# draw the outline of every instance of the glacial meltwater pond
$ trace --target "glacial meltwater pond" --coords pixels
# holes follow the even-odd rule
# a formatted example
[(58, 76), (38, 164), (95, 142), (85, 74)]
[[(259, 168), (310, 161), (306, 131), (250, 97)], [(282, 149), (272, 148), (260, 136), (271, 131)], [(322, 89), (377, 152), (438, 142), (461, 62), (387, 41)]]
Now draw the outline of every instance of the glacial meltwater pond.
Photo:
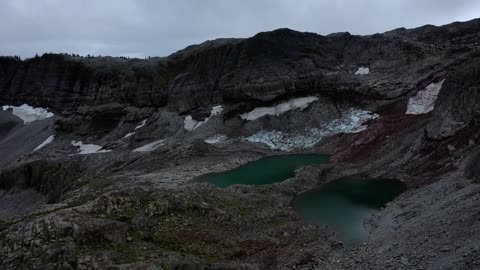
[(390, 180), (372, 180), (368, 181), (354, 178), (342, 178), (332, 181), (319, 188), (301, 194), (292, 201), (292, 207), (299, 213), (303, 220), (309, 223), (326, 225), (339, 234), (343, 241), (347, 245), (354, 245), (365, 241), (368, 237), (368, 233), (364, 226), (364, 220), (380, 210), (380, 208), (393, 199), (405, 190), (405, 186), (402, 182)]
[(294, 176), (295, 170), (302, 167), (310, 165), (315, 165), (327, 163), (329, 160), (329, 155), (311, 154), (294, 154), (290, 155), (283, 155), (264, 158), (246, 164), (234, 169), (225, 172), (209, 174), (198, 177), (196, 180), (202, 182), (207, 182), (211, 183), (217, 187), (222, 188), (237, 184), (250, 185), (260, 185), (271, 184), (285, 180)]
[[(405, 187), (403, 183), (392, 180), (364, 180), (352, 178), (342, 178), (332, 181), (319, 188), (305, 192), (293, 199), (292, 206), (306, 223), (326, 225), (339, 234), (346, 245), (353, 245), (367, 240), (368, 233), (364, 226), (364, 220), (376, 212), (387, 203), (404, 191)], [(305, 154), (295, 154), (266, 157), (246, 164), (234, 169), (225, 172), (208, 174), (197, 177), (195, 181), (208, 182), (220, 188), (238, 184), (249, 185), (262, 185), (271, 184), (283, 181), (294, 176), (296, 170), (304, 166), (328, 163), (329, 155)]]

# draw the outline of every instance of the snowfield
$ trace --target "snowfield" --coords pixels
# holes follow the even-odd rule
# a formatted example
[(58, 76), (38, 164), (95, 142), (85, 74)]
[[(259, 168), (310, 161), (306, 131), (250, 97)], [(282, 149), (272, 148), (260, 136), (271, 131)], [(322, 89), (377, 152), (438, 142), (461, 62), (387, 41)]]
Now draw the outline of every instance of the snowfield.
[(355, 75), (368, 75), (370, 71), (371, 70), (367, 67), (360, 67), (355, 73)]
[(53, 112), (48, 112), (48, 110), (43, 108), (35, 108), (26, 104), (24, 104), (18, 107), (9, 105), (5, 105), (2, 107), (3, 111), (7, 111), (8, 109), (12, 109), (12, 113), (23, 120), (25, 125), (26, 124), (27, 124), (37, 120), (43, 120), (54, 116)]
[(445, 80), (443, 80), (437, 83), (432, 83), (428, 85), (425, 89), (418, 92), (414, 97), (410, 98), (408, 103), (407, 108), (406, 114), (424, 114), (433, 111), (435, 102), (439, 94)]
[(157, 149), (164, 144), (165, 139), (160, 140), (156, 141), (155, 141), (151, 143), (145, 145), (141, 147), (135, 149), (131, 152), (149, 152), (153, 151)]
[(44, 141), (33, 150), (34, 152), (39, 150), (49, 144), (52, 143), (55, 137), (56, 136), (52, 135), (50, 136)]
[(342, 117), (331, 122), (323, 128), (312, 128), (293, 134), (289, 134), (279, 131), (261, 131), (244, 139), (249, 142), (266, 144), (269, 147), (274, 150), (289, 151), (296, 149), (308, 148), (313, 146), (324, 138), (339, 133), (357, 133), (366, 130), (367, 126), (362, 124), (368, 121), (380, 117), (376, 114), (362, 110), (351, 110), (344, 113)]
[(287, 102), (277, 105), (273, 107), (260, 107), (256, 108), (250, 112), (242, 114), (241, 117), (243, 119), (249, 121), (255, 120), (259, 118), (267, 115), (271, 115), (278, 116), (283, 113), (291, 110), (298, 109), (303, 110), (308, 107), (309, 104), (313, 102), (318, 100), (318, 98), (313, 96), (305, 97), (293, 99)]
[(212, 107), (211, 111), (210, 116), (205, 119), (202, 121), (197, 121), (194, 119), (193, 119), (191, 115), (186, 116), (184, 122), (184, 129), (188, 131), (192, 131), (196, 129), (205, 123), (212, 117), (222, 113), (223, 112), (223, 108), (222, 105), (220, 105)]
[(82, 155), (90, 154), (103, 153), (111, 152), (111, 150), (100, 150), (104, 147), (98, 145), (92, 144), (83, 144), (83, 142), (81, 141), (73, 141), (70, 143), (74, 146), (75, 146), (79, 147), (78, 152), (77, 154)]

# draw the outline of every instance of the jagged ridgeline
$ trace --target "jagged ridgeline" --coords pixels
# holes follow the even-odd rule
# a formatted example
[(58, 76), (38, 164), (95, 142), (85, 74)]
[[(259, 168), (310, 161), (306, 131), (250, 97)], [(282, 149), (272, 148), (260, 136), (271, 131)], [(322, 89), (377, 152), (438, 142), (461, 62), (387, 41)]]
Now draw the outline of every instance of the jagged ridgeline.
[(480, 269), (479, 227), (480, 191), (479, 181), (480, 99), (480, 19), (437, 27), (429, 25), (413, 29), (399, 29), (367, 36), (338, 33), (325, 36), (286, 29), (264, 32), (245, 39), (220, 39), (190, 46), (167, 57), (130, 58), (48, 54), (23, 60), (18, 57), (0, 57), (0, 269)]

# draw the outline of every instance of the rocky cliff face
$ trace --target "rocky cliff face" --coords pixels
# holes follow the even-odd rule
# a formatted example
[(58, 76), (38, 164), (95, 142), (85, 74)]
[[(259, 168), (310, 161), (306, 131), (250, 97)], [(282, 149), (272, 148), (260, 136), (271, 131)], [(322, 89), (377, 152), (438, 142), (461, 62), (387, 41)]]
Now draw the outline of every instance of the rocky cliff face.
[[(311, 33), (302, 33), (287, 29), (261, 33), (245, 40), (220, 40), (189, 48), (165, 58), (155, 58), (147, 60), (110, 58), (83, 58), (58, 55), (48, 55), (23, 61), (6, 58), (0, 59), (0, 91), (2, 103), (12, 103), (27, 102), (61, 111), (68, 107), (116, 102), (139, 107), (159, 107), (168, 106), (176, 111), (184, 112), (221, 103), (232, 104), (244, 103), (251, 106), (305, 93), (339, 97), (346, 96), (362, 96), (374, 99), (389, 99), (396, 98), (421, 85), (423, 80), (446, 73), (463, 59), (468, 59), (480, 41), (477, 34), (480, 28), (480, 21), (476, 20), (465, 23), (456, 23), (441, 27), (427, 26), (412, 30), (400, 29), (370, 36), (355, 36), (348, 33), (341, 33), (324, 36)], [(370, 68), (372, 76), (365, 78), (354, 75), (358, 68), (364, 66)]]
[(437, 108), (434, 119), (428, 128), (428, 133), (431, 138), (436, 139), (452, 136), (457, 132), (465, 127), (470, 126), (477, 128), (480, 124), (480, 62), (477, 60), (480, 59), (480, 54), (474, 54), (471, 61), (467, 61), (451, 74), (445, 84), (440, 94), (437, 104)]
[(44, 56), (23, 61), (9, 58), (1, 58), (0, 82), (3, 103), (9, 103), (28, 102), (40, 106), (50, 107), (58, 111), (85, 105), (95, 105), (112, 102), (120, 102), (140, 106), (160, 106), (166, 103), (165, 95), (166, 85), (164, 76), (161, 72), (162, 68), (161, 62), (153, 61), (127, 60), (107, 57), (90, 59), (74, 58), (62, 55), (44, 55)]

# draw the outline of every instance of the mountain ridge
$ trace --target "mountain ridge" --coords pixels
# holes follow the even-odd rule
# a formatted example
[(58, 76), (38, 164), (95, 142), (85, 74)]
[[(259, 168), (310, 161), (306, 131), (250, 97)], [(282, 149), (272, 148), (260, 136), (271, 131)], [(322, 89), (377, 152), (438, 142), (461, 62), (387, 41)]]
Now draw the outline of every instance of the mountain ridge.
[[(1, 103), (19, 104), (15, 97), (39, 106), (50, 107), (56, 111), (66, 103), (72, 106), (104, 104), (111, 101), (139, 107), (162, 107), (167, 105), (174, 110), (185, 112), (201, 107), (206, 107), (225, 100), (235, 102), (239, 99), (250, 99), (257, 103), (268, 102), (290, 94), (304, 83), (313, 86), (324, 83), (329, 84), (329, 74), (361, 86), (349, 88), (368, 96), (388, 97), (383, 88), (371, 93), (360, 88), (375, 88), (369, 83), (365, 84), (347, 74), (362, 65), (372, 65), (374, 71), (387, 71), (399, 64), (398, 59), (413, 62), (452, 53), (458, 58), (469, 52), (467, 47), (479, 39), (470, 35), (480, 28), (480, 19), (462, 23), (455, 23), (439, 27), (423, 27), (402, 31), (399, 36), (397, 30), (368, 36), (358, 36), (347, 34), (339, 36), (327, 36), (284, 29), (259, 33), (250, 38), (231, 41), (223, 39), (216, 45), (212, 45), (215, 41), (200, 44), (192, 51), (185, 53), (188, 47), (166, 58), (145, 60), (112, 58), (82, 58), (51, 54), (23, 61), (1, 57), (0, 84)], [(325, 90), (320, 86), (306, 91), (318, 92)], [(409, 83), (402, 92), (415, 87)], [(451, 38), (451, 45), (443, 42)], [(332, 85), (339, 89), (343, 85)]]

